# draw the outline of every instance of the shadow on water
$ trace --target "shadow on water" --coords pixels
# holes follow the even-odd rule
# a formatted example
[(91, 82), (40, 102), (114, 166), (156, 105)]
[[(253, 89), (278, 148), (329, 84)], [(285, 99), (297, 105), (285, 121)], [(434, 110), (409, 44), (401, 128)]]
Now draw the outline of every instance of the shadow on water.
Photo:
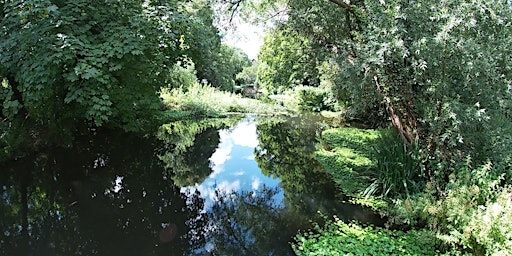
[[(130, 134), (108, 131), (92, 136), (77, 137), (71, 149), (53, 148), (9, 163), (0, 170), (0, 255), (293, 255), (289, 244), (297, 231), (311, 228), (311, 221), (322, 222), (319, 211), (328, 216), (335, 214), (344, 219), (379, 224), (383, 221), (370, 211), (357, 206), (342, 203), (343, 196), (313, 157), (316, 140), (323, 126), (322, 122), (304, 117), (270, 119), (249, 117), (237, 124), (240, 119), (220, 119), (178, 122), (162, 126), (155, 138), (143, 138)], [(256, 145), (233, 148), (220, 169), (215, 160), (226, 141), (236, 135), (258, 138)], [(244, 170), (253, 183), (246, 185), (242, 180), (238, 189), (221, 190), (222, 177), (245, 178), (240, 170)], [(240, 167), (231, 162), (238, 154), (245, 159), (239, 162), (253, 167)], [(250, 160), (245, 156), (246, 152), (254, 155)], [(209, 192), (200, 189), (211, 185)]]
[[(2, 199), (0, 203), (0, 225), (2, 229), (0, 255), (184, 255), (196, 245), (190, 241), (200, 243), (200, 237), (193, 235), (193, 230), (201, 230), (202, 200), (196, 195), (183, 195), (178, 187), (165, 177), (165, 171), (159, 159), (154, 156), (159, 142), (127, 134), (105, 133), (91, 138), (83, 138), (76, 140), (72, 149), (54, 149), (29, 158), (21, 159), (10, 164), (1, 172), (0, 189)], [(176, 233), (174, 239), (159, 236), (170, 226), (176, 226), (171, 231)], [(24, 214), (20, 214), (20, 209), (25, 209)]]

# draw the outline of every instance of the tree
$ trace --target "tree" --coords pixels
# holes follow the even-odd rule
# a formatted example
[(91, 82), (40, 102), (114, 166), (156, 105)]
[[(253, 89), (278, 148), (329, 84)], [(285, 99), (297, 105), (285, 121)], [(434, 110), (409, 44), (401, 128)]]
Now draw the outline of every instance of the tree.
[(214, 84), (215, 86), (227, 91), (232, 91), (235, 85), (236, 75), (241, 72), (244, 68), (251, 65), (250, 59), (241, 49), (223, 44), (220, 51), (218, 61), (214, 63), (217, 73), (218, 84)]
[(300, 85), (319, 86), (319, 76), (317, 68), (321, 60), (318, 56), (317, 46), (310, 40), (301, 34), (282, 27), (278, 27), (272, 32), (266, 35), (264, 42), (258, 57), (261, 63), (258, 68), (258, 80), (262, 88), (266, 89), (270, 93), (282, 92), (287, 89)]
[(288, 17), (285, 25), (300, 36), (322, 46), (329, 54), (329, 59), (336, 61), (341, 68), (339, 89), (347, 92), (340, 95), (349, 95), (352, 104), (362, 112), (384, 113), (409, 147), (420, 145), (425, 151), (435, 155), (436, 161), (470, 154), (482, 161), (486, 158), (493, 158), (491, 148), (503, 145), (494, 138), (511, 127), (510, 118), (505, 116), (508, 110), (509, 89), (512, 74), (510, 58), (512, 34), (511, 7), (507, 1), (463, 1), (457, 0), (432, 2), (420, 0), (361, 1), (318, 0), (314, 1), (292, 0), (285, 3)]
[(259, 61), (255, 60), (253, 60), (250, 66), (248, 66), (244, 67), (242, 71), (236, 75), (236, 80), (238, 84), (243, 85), (257, 85), (257, 72), (259, 64)]

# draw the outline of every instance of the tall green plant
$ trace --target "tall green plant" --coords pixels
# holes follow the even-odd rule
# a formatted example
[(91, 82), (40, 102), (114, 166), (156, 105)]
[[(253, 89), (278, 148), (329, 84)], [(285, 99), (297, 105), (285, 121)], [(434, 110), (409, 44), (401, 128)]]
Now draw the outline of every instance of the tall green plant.
[(420, 171), (420, 162), (418, 158), (419, 151), (410, 149), (398, 134), (393, 130), (388, 130), (380, 133), (379, 138), (374, 141), (372, 156), (375, 165), (372, 175), (373, 182), (365, 191), (365, 195), (379, 194), (386, 196), (409, 195), (420, 191), (422, 177), (419, 175)]

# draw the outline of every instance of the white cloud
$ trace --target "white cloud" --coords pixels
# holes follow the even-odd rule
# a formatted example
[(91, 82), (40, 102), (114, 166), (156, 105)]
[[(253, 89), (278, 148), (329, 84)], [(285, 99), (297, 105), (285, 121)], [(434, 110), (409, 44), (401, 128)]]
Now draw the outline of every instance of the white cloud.
[(251, 185), (253, 190), (257, 190), (259, 188), (261, 181), (258, 177), (253, 177), (252, 179), (252, 183)]
[(208, 177), (213, 178), (216, 176), (224, 170), (223, 166), (225, 162), (229, 160), (231, 157), (231, 153), (233, 148), (233, 144), (228, 140), (226, 138), (226, 132), (224, 131), (220, 131), (220, 141), (221, 141), (217, 149), (216, 150), (209, 159), (212, 166), (213, 173)]
[(239, 124), (235, 127), (235, 128), (230, 135), (232, 139), (234, 144), (241, 146), (247, 147), (254, 148), (258, 146), (258, 142), (256, 130), (256, 123), (243, 122)]
[(219, 184), (217, 185), (217, 189), (222, 192), (230, 193), (231, 192), (240, 190), (240, 180), (236, 180), (232, 182), (227, 181), (223, 181)]
[(246, 173), (244, 172), (246, 171), (240, 170), (239, 171), (232, 173), (232, 175), (237, 176), (242, 176)]

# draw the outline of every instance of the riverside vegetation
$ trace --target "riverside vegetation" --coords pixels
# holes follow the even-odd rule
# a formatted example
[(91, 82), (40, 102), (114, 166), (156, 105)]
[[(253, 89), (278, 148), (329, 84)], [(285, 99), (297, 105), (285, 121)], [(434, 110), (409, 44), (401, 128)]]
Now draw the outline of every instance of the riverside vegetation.
[[(1, 1), (0, 85), (0, 164), (26, 156), (51, 145), (70, 147), (75, 136), (110, 129), (118, 129), (150, 137), (162, 123), (202, 117), (222, 117), (234, 112), (269, 114), (303, 111), (333, 111), (348, 124), (358, 124), (371, 129), (335, 128), (322, 131), (315, 156), (353, 203), (369, 206), (387, 218), (387, 226), (374, 227), (359, 223), (346, 223), (335, 217), (327, 216), (327, 223), (297, 235), (293, 248), (298, 255), (512, 255), (512, 111), (512, 8), (509, 0), (450, 0), (433, 2), (425, 0), (361, 1), (318, 0), (258, 1), (138, 1), (31, 1)], [(266, 36), (257, 61), (252, 61), (239, 49), (222, 44), (215, 20), (221, 17), (257, 17), (259, 21), (278, 18), (283, 11), (287, 19), (277, 20)], [(256, 84), (260, 92), (254, 100), (231, 94), (234, 89)], [(190, 169), (179, 178), (185, 183), (196, 178)]]

